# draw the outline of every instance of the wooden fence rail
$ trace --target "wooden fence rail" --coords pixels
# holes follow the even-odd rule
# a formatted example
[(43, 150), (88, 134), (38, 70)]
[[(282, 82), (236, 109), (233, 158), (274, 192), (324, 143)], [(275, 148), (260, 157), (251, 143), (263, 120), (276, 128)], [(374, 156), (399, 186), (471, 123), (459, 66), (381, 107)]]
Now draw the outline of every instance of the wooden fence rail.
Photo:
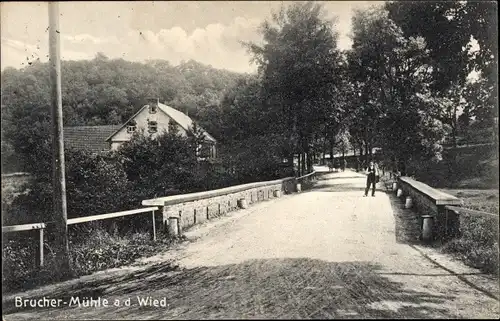
[(496, 218), (494, 219), (498, 220), (500, 215), (487, 212), (469, 209), (461, 207), (451, 206), (446, 206), (445, 208), (450, 211), (453, 211), (458, 214), (464, 214), (476, 216), (489, 217)]
[[(152, 236), (153, 240), (156, 240), (156, 231), (155, 212), (160, 208), (156, 207), (148, 207), (144, 208), (124, 211), (84, 217), (68, 219), (67, 224), (72, 225), (81, 223), (101, 220), (146, 213), (152, 212)], [(39, 265), (43, 267), (44, 261), (44, 230), (50, 222), (44, 223), (38, 223), (18, 225), (6, 226), (2, 226), (2, 233), (8, 233), (24, 231), (35, 230), (39, 230)]]
[(10, 226), (6, 226), (2, 227), (2, 233), (7, 233), (23, 231), (35, 230), (39, 230), (39, 258), (38, 256), (40, 266), (43, 266), (44, 256), (44, 249), (43, 251), (44, 245), (44, 229), (46, 228), (46, 224), (44, 223), (36, 223), (32, 224), (27, 224)]

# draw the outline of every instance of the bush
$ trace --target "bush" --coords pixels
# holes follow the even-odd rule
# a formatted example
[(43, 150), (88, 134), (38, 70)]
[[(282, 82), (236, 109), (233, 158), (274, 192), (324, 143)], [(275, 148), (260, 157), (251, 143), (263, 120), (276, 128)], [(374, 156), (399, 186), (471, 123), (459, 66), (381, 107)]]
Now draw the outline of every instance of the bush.
[(171, 131), (160, 135), (153, 139), (151, 136), (140, 133), (136, 134), (133, 139), (123, 145), (119, 150), (117, 154), (123, 163), (124, 170), (129, 181), (135, 187), (139, 187), (144, 191), (139, 194), (148, 194), (147, 198), (151, 198), (195, 191), (201, 187), (197, 183), (199, 174), (197, 161), (194, 148), (191, 144), (190, 139)]
[(444, 252), (453, 253), (457, 255), (468, 264), (472, 266), (480, 269), (488, 273), (498, 273), (499, 265), (499, 259), (498, 255), (499, 251), (498, 238), (499, 229), (498, 225), (493, 218), (470, 216), (464, 214), (461, 218), (461, 226), (462, 234), (460, 238), (454, 239), (445, 244), (442, 249)]
[[(95, 155), (81, 151), (66, 151), (66, 182), (68, 218), (87, 216), (128, 209), (139, 206), (141, 201), (134, 194), (119, 159), (112, 155)], [(36, 172), (34, 176), (34, 180), (28, 193), (16, 197), (11, 205), (6, 205), (6, 211), (5, 224), (21, 224), (50, 221), (53, 205), (53, 189), (51, 176), (44, 172)]]
[(239, 184), (260, 181), (270, 180), (280, 178), (282, 171), (282, 156), (280, 152), (280, 147), (282, 144), (281, 137), (277, 136), (268, 135), (266, 136), (257, 136), (249, 137), (244, 141), (233, 141), (229, 147), (223, 161), (226, 168), (228, 168)]
[[(70, 239), (70, 260), (74, 276), (86, 275), (101, 270), (123, 266), (131, 263), (140, 257), (149, 256), (155, 254), (169, 246), (172, 241), (167, 239), (164, 235), (158, 233), (159, 241), (153, 242), (150, 233), (133, 233), (123, 236), (113, 235), (102, 229), (94, 229), (85, 235), (85, 241)], [(34, 258), (37, 251), (35, 242), (32, 238), (30, 243), (23, 244), (16, 241), (4, 242), (2, 255), (4, 272), (2, 276), (3, 290), (10, 291), (29, 288), (57, 281), (59, 277), (55, 262), (55, 254), (50, 250), (50, 246), (46, 244), (45, 266), (37, 269), (34, 264)]]

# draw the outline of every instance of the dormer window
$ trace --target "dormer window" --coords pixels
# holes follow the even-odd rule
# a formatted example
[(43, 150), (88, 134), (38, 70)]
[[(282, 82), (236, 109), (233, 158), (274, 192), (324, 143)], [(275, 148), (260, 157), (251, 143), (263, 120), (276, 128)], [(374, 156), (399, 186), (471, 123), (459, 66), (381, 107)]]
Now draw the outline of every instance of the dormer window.
[(136, 130), (136, 122), (133, 120), (131, 120), (127, 125), (127, 133), (134, 133)]
[(128, 125), (127, 128), (127, 133), (134, 133), (136, 130), (136, 126), (134, 125)]
[(148, 129), (149, 133), (156, 133), (158, 129), (157, 122), (155, 121), (149, 121), (148, 124)]
[(152, 114), (156, 113), (157, 111), (158, 106), (155, 104), (150, 104), (149, 107), (149, 113)]

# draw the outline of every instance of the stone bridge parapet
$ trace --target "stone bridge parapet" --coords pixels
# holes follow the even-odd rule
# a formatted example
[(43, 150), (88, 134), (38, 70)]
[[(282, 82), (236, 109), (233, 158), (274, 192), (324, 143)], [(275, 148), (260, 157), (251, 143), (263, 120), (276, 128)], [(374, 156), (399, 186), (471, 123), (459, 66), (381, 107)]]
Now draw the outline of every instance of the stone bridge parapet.
[(160, 208), (162, 212), (162, 217), (163, 227), (175, 236), (182, 234), (182, 230), (235, 210), (239, 208), (244, 208), (251, 204), (258, 202), (280, 197), (281, 195), (295, 192), (297, 188), (297, 178), (291, 177), (277, 180), (244, 184), (215, 190), (163, 197), (141, 201), (143, 206), (150, 206), (154, 204)]

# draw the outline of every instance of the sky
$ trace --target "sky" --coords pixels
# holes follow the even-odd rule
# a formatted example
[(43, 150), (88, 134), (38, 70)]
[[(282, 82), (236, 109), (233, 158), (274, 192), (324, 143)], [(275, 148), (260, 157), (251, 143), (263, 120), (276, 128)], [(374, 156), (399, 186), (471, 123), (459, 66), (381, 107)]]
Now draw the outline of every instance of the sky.
[[(173, 65), (192, 59), (217, 68), (240, 72), (254, 72), (256, 68), (240, 41), (259, 42), (262, 38), (258, 31), (258, 26), (282, 5), (289, 5), (292, 1), (129, 1), (119, 2), (76, 1), (59, 3), (60, 19), (61, 55), (63, 60), (73, 60), (92, 59), (100, 51), (110, 58), (122, 58), (126, 60), (143, 62), (149, 59), (162, 59), (170, 61)], [(0, 2), (1, 31), (1, 70), (7, 67), (22, 68), (32, 61), (39, 59), (43, 62), (48, 61), (48, 2)], [(384, 3), (372, 1), (324, 1), (326, 19), (332, 19), (336, 16), (335, 27), (339, 34), (338, 47), (342, 49), (349, 49), (352, 43), (349, 37), (353, 12), (354, 8), (366, 8)]]

